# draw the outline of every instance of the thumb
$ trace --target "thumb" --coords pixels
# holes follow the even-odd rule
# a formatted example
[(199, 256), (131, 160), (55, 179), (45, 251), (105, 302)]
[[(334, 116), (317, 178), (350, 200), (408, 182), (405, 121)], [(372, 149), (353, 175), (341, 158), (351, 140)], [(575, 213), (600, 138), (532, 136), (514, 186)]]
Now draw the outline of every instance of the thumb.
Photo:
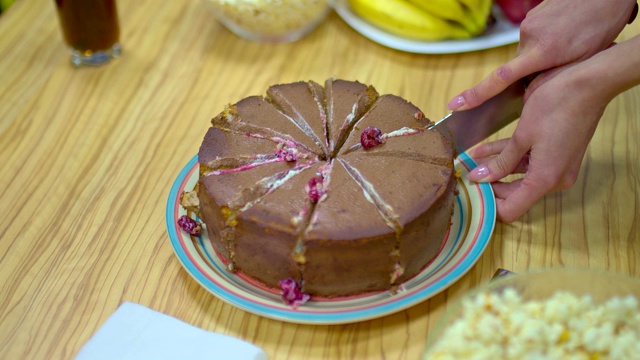
[(528, 151), (528, 149), (520, 148), (516, 144), (512, 137), (508, 141), (504, 149), (489, 161), (476, 167), (469, 173), (467, 177), (470, 181), (477, 182), (494, 182), (499, 180), (514, 172), (521, 161)]

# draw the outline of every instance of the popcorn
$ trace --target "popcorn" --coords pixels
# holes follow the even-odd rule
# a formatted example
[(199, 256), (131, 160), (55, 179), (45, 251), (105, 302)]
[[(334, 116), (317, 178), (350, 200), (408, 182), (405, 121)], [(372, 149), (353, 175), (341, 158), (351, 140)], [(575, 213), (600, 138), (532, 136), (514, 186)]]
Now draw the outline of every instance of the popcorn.
[(277, 37), (305, 27), (322, 17), (328, 10), (328, 0), (209, 0), (225, 18), (236, 26), (252, 33)]
[(428, 350), (424, 359), (599, 359), (631, 359), (640, 357), (640, 311), (637, 300), (634, 296), (620, 297), (613, 297), (603, 304), (596, 304), (590, 296), (577, 296), (567, 292), (560, 291), (544, 301), (524, 300), (513, 288), (508, 288), (502, 293), (481, 293), (462, 302), (462, 316), (452, 323)]

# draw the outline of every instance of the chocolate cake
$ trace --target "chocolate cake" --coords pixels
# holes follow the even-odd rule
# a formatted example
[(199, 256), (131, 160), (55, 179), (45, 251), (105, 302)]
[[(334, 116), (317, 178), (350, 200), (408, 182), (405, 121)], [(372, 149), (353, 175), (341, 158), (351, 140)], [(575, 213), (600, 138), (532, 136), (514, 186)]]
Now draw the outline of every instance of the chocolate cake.
[(417, 273), (437, 255), (449, 226), (456, 183), (453, 166), (454, 148), (440, 133), (426, 129), (431, 123), (415, 105), (395, 95), (379, 95), (374, 88), (358, 82), (330, 79), (323, 86), (313, 81), (276, 85), (269, 88), (264, 96), (252, 96), (228, 106), (214, 118), (199, 150), (200, 175), (197, 192), (200, 203), (200, 216), (216, 251), (227, 261), (230, 271), (239, 271), (275, 289), (281, 280), (294, 279), (306, 294), (331, 297), (351, 295), (394, 288)]

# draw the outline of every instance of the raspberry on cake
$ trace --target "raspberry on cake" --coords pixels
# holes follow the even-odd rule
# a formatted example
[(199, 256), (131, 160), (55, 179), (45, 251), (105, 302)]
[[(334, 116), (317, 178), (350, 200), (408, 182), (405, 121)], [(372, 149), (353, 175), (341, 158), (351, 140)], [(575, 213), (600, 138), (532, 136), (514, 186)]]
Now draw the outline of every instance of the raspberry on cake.
[(323, 86), (312, 81), (275, 85), (266, 90), (266, 96), (251, 96), (229, 106), (214, 118), (199, 150), (200, 176), (197, 188), (200, 215), (213, 246), (233, 271), (239, 271), (269, 287), (280, 289), (283, 283), (296, 284), (296, 296), (288, 295), (299, 306), (298, 293), (326, 297), (344, 296), (393, 289), (418, 273), (438, 254), (450, 224), (456, 180), (453, 167), (454, 149), (439, 132), (426, 130), (432, 123), (411, 103), (395, 95), (379, 95), (374, 87), (351, 81), (328, 79)]

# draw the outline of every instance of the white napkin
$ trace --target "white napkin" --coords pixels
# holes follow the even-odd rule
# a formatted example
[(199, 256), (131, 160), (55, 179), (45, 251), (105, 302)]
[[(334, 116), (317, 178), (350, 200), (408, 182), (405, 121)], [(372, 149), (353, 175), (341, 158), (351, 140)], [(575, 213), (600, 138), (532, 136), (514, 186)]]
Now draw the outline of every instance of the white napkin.
[(133, 359), (140, 360), (151, 359), (155, 360), (166, 359), (237, 359), (266, 360), (266, 355), (262, 349), (245, 341), (229, 336), (207, 331), (193, 326), (174, 318), (137, 304), (125, 302), (113, 313), (87, 343), (82, 348), (74, 360), (114, 360)]

